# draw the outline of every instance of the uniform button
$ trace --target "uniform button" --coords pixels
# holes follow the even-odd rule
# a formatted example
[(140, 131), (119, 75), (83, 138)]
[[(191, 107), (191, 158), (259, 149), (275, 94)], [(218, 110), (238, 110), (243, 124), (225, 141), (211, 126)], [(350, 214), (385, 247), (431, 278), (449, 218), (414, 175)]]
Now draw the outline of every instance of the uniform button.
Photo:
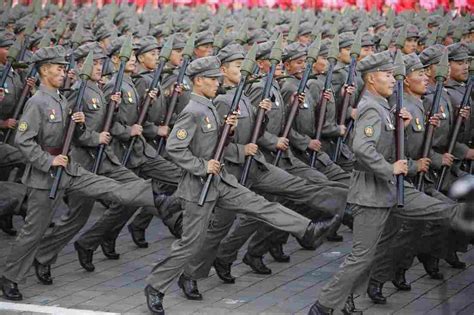
[(387, 160), (388, 162), (392, 162), (394, 160), (392, 158), (388, 158)]

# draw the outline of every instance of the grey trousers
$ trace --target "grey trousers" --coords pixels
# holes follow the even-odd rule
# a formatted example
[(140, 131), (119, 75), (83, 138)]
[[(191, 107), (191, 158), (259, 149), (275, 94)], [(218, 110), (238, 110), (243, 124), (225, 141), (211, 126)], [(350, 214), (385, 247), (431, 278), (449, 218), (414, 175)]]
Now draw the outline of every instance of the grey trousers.
[[(118, 236), (126, 223), (133, 215), (137, 211), (138, 207), (122, 207), (112, 206), (104, 214), (91, 228), (86, 231), (79, 237), (78, 242), (85, 248), (95, 250), (102, 242), (106, 238), (109, 240), (115, 240)], [(181, 176), (181, 169), (175, 164), (166, 160), (160, 156), (154, 159), (149, 159), (138, 168), (133, 170), (136, 173), (141, 177), (148, 179), (151, 179), (169, 184), (177, 185), (178, 181)]]
[(387, 220), (392, 215), (396, 215), (406, 219), (415, 220), (449, 220), (452, 226), (466, 226), (462, 223), (462, 219), (467, 210), (467, 204), (457, 205), (447, 204), (418, 191), (412, 186), (405, 185), (405, 206), (401, 208), (375, 208), (358, 205), (354, 207), (354, 223), (352, 252), (348, 255), (338, 271), (322, 289), (319, 298), (320, 304), (329, 308), (338, 309), (345, 301), (350, 293), (362, 293), (367, 287), (370, 272), (373, 262), (378, 260), (380, 256), (384, 256), (390, 245), (391, 238), (383, 234)]
[(60, 204), (64, 194), (68, 195), (74, 193), (84, 197), (105, 199), (105, 200), (130, 206), (150, 206), (154, 205), (154, 200), (150, 182), (146, 181), (126, 183), (121, 183), (109, 178), (95, 175), (85, 170), (81, 169), (80, 176), (70, 177), (66, 188), (59, 191), (56, 199), (52, 200), (48, 197), (49, 190), (45, 190), (32, 188), (28, 188), (28, 208), (25, 223), (15, 241), (12, 243), (10, 252), (6, 260), (6, 267), (4, 271), (4, 276), (8, 279), (17, 283), (23, 281), (36, 256), (43, 237), (53, 217), (55, 211)]
[(147, 279), (147, 283), (157, 290), (164, 293), (174, 280), (183, 272), (184, 268), (191, 258), (200, 251), (206, 238), (209, 221), (212, 211), (216, 207), (238, 212), (256, 217), (258, 219), (272, 226), (289, 232), (299, 237), (303, 237), (310, 222), (310, 220), (279, 204), (270, 202), (242, 186), (233, 187), (223, 183), (217, 187), (219, 195), (217, 200), (207, 202), (200, 208), (196, 202), (184, 201), (183, 224), (183, 234), (181, 239), (175, 241), (172, 245), (170, 256), (156, 265)]
[[(55, 263), (57, 256), (60, 252), (84, 226), (87, 222), (93, 209), (95, 203), (95, 199), (88, 199), (83, 197), (77, 193), (73, 192), (67, 196), (69, 210), (56, 221), (54, 227), (48, 230), (41, 241), (39, 249), (35, 259), (42, 264), (51, 264)], [(144, 181), (131, 171), (123, 166), (119, 166), (112, 171), (100, 174), (122, 183), (126, 183), (137, 182), (138, 185)], [(125, 207), (119, 204), (112, 204), (110, 208), (106, 210), (102, 216), (98, 221), (102, 221), (108, 211), (125, 211), (124, 209), (129, 208), (136, 209), (136, 206), (129, 207)], [(89, 249), (96, 249), (91, 247), (86, 242), (80, 246)], [(99, 229), (98, 237), (102, 238), (104, 231)]]

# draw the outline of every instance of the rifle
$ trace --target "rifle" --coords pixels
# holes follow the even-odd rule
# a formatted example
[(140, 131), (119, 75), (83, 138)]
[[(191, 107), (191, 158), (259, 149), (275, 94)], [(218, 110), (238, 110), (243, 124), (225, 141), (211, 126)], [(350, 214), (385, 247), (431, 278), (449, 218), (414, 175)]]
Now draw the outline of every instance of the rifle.
[[(447, 153), (452, 154), (454, 149), (459, 132), (464, 118), (460, 114), (460, 110), (466, 107), (470, 107), (470, 100), (473, 87), (474, 75), (474, 60), (471, 60), (470, 75), (462, 101), (460, 105), (459, 110), (454, 126), (453, 130), (451, 134)], [(444, 165), (441, 172), (440, 176), (436, 185), (436, 190), (440, 190), (443, 184), (443, 182), (450, 167), (445, 165)], [(472, 161), (471, 163), (471, 169), (472, 167)]]
[[(271, 64), (271, 66), (266, 79), (262, 95), (261, 100), (269, 98), (271, 90), (273, 84), (273, 80), (277, 65), (281, 62), (282, 52), (282, 42), (283, 38), (280, 34), (272, 49), (269, 57)], [(260, 135), (260, 131), (264, 118), (265, 114), (265, 110), (259, 107), (258, 110), (254, 128), (251, 138), (250, 143), (256, 143)], [(246, 182), (253, 158), (253, 156), (247, 156), (245, 162), (241, 176), (240, 180), (240, 184), (244, 186)]]
[[(172, 45), (174, 37), (172, 35), (169, 40), (165, 44), (162, 49), (160, 53), (159, 60), (160, 60), (158, 65), (154, 72), (153, 78), (148, 90), (151, 91), (157, 88), (160, 83), (161, 79), (161, 75), (164, 68), (170, 57), (172, 49)], [(137, 124), (143, 125), (150, 106), (152, 100), (148, 93), (147, 93), (144, 101), (141, 108)], [(131, 141), (123, 158), (122, 163), (123, 166), (126, 166), (128, 162), (135, 143), (139, 136), (134, 136)]]
[[(352, 45), (350, 53), (351, 59), (348, 71), (348, 75), (347, 79), (345, 83), (348, 86), (353, 86), (354, 84), (355, 70), (357, 62), (357, 58), (360, 56), (362, 31), (360, 30), (356, 32), (356, 36)], [(339, 125), (344, 125), (346, 120), (346, 113), (352, 96), (348, 94), (345, 88), (344, 92), (340, 114)], [(338, 136), (336, 144), (336, 148), (332, 159), (334, 162), (338, 160), (341, 152), (343, 140), (344, 136)]]
[[(332, 78), (334, 69), (339, 53), (339, 37), (336, 31), (336, 34), (332, 41), (332, 44), (328, 55), (329, 67), (325, 81), (324, 88), (321, 94), (320, 101), (318, 105), (318, 110), (314, 111), (315, 115), (316, 129), (314, 139), (320, 140), (324, 123), (326, 110), (327, 106), (327, 100), (324, 96), (324, 92), (330, 92), (332, 88)], [(315, 168), (317, 153), (316, 151), (312, 151), (310, 159), (310, 167)]]
[(71, 85), (71, 79), (68, 74), (70, 70), (74, 69), (75, 67), (75, 59), (74, 52), (79, 46), (82, 39), (83, 23), (81, 19), (80, 21), (77, 25), (75, 30), (71, 38), (71, 52), (69, 56), (69, 62), (66, 68), (66, 75), (63, 83), (62, 90), (66, 90), (70, 89)]
[[(85, 61), (81, 72), (79, 76), (82, 79), (78, 94), (77, 94), (74, 105), (74, 112), (82, 112), (83, 104), (83, 98), (87, 83), (90, 78), (92, 74), (93, 62), (93, 53), (94, 52), (90, 51)], [(61, 154), (67, 156), (69, 152), (71, 145), (76, 125), (72, 117), (67, 124), (67, 130), (62, 149)], [(63, 167), (57, 167), (56, 172), (52, 186), (49, 195), (49, 199), (55, 199), (59, 188), (62, 176), (64, 169)]]
[[(189, 38), (183, 50), (183, 61), (177, 77), (175, 86), (171, 96), (170, 104), (168, 106), (165, 118), (163, 125), (165, 126), (169, 126), (175, 109), (178, 98), (178, 88), (183, 82), (186, 70), (191, 60), (193, 52), (195, 39), (195, 34), (193, 33)], [(157, 156), (160, 154), (165, 145), (165, 137), (160, 137), (157, 149)]]
[[(403, 119), (400, 115), (401, 110), (403, 107), (403, 82), (406, 75), (406, 71), (403, 59), (401, 50), (397, 50), (395, 58), (395, 63), (394, 76), (396, 80), (396, 89), (397, 93), (396, 98), (396, 161), (404, 159), (405, 155), (404, 123)], [(397, 207), (402, 208), (404, 205), (404, 175), (399, 173), (396, 177), (397, 181)]]
[[(245, 58), (241, 67), (241, 77), (232, 100), (231, 106), (227, 115), (228, 117), (237, 110), (244, 88), (248, 78), (252, 75), (252, 71), (255, 64), (255, 61), (257, 49), (257, 45), (255, 43), (247, 54)], [(219, 141), (215, 149), (213, 159), (220, 161), (222, 159), (227, 139), (231, 129), (231, 126), (227, 124), (224, 124), (221, 131)], [(204, 185), (201, 191), (198, 203), (199, 206), (203, 206), (206, 200), (214, 175), (212, 174), (208, 174)]]
[[(312, 66), (316, 61), (318, 57), (321, 44), (321, 36), (322, 35), (318, 34), (316, 39), (311, 45), (308, 49), (308, 54), (306, 58), (306, 67), (298, 86), (297, 92), (291, 104), (290, 111), (281, 137), (287, 138), (294, 120), (296, 116), (300, 103), (299, 96), (303, 94), (306, 87), (307, 82), (312, 71)], [(281, 157), (283, 152), (282, 150), (278, 150), (276, 156), (274, 160), (273, 165), (277, 166)]]
[(36, 22), (35, 16), (33, 16), (31, 21), (30, 22), (26, 27), (24, 33), (24, 40), (21, 46), (21, 47), (17, 60), (19, 62), (23, 62), (26, 51), (30, 44), (31, 36), (35, 28)]
[[(25, 80), (20, 97), (12, 117), (13, 119), (18, 120), (23, 111), (24, 106), (26, 103), (27, 98), (30, 93), (31, 89), (26, 80)], [(49, 32), (47, 32), (40, 42), (38, 46), (40, 48), (49, 47), (50, 45), (51, 37)], [(26, 78), (35, 78), (37, 74), (37, 68), (33, 64), (29, 70)], [(12, 129), (8, 129), (6, 134), (3, 140), (3, 143), (7, 143), (12, 134), (13, 130)]]
[[(441, 59), (436, 68), (436, 88), (434, 97), (431, 109), (430, 117), (438, 113), (440, 105), (444, 83), (447, 77), (449, 69), (448, 58), (448, 52), (446, 49)], [(435, 127), (429, 123), (429, 118), (426, 123), (425, 136), (423, 143), (422, 158), (428, 157), (431, 149), (434, 132)], [(421, 191), (424, 185), (424, 172), (418, 172), (416, 180), (416, 188)]]
[[(117, 93), (121, 91), (122, 83), (126, 64), (130, 58), (132, 51), (132, 37), (127, 37), (122, 45), (120, 52), (119, 51), (120, 64), (116, 79), (114, 85), (112, 95)], [(109, 132), (112, 125), (113, 116), (117, 106), (117, 102), (110, 100), (108, 104), (107, 114), (106, 115), (103, 130), (103, 132)], [(99, 144), (98, 152), (93, 166), (92, 172), (96, 174), (99, 170), (103, 155), (104, 154), (106, 145), (104, 144)]]

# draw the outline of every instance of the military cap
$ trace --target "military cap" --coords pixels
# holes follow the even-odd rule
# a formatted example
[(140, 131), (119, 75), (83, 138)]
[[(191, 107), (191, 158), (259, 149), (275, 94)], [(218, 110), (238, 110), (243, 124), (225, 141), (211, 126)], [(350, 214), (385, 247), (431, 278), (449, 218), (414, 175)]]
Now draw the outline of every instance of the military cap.
[[(122, 36), (115, 38), (111, 43), (107, 53), (110, 56), (117, 54), (118, 54), (127, 36)], [(132, 49), (134, 49), (135, 50), (137, 48), (135, 44), (132, 44)]]
[(342, 23), (338, 30), (339, 33), (345, 33), (347, 32), (352, 33), (356, 31), (357, 30), (357, 26), (353, 24), (349, 21)]
[(222, 76), (220, 70), (221, 62), (217, 56), (210, 56), (196, 59), (190, 63), (186, 70), (186, 74), (191, 78), (198, 77), (198, 76), (203, 77), (218, 77)]
[(243, 59), (245, 58), (245, 52), (243, 48), (240, 44), (231, 44), (221, 49), (217, 55), (217, 56), (222, 64), (233, 61)]
[(159, 44), (157, 42), (156, 38), (152, 36), (145, 36), (140, 39), (137, 44), (137, 48), (136, 53), (137, 57), (139, 55), (155, 49), (159, 48)]
[(327, 39), (322, 40), (321, 45), (319, 52), (319, 56), (324, 57), (326, 58), (328, 55), (330, 47), (332, 42), (330, 39), (326, 38)]
[(185, 34), (180, 32), (179, 33), (175, 33), (174, 36), (173, 40), (172, 49), (182, 49), (185, 47), (187, 39)]
[(88, 53), (93, 50), (94, 58), (95, 60), (105, 58), (106, 56), (103, 51), (99, 44), (96, 42), (89, 42), (91, 43), (87, 43), (80, 46), (74, 51), (74, 55), (76, 59), (81, 59), (87, 57)]
[(290, 44), (285, 47), (283, 52), (282, 59), (283, 62), (294, 60), (304, 56), (307, 54), (307, 47), (299, 42), (295, 42)]
[(405, 66), (406, 72), (406, 74), (408, 74), (414, 71), (419, 70), (424, 68), (425, 66), (422, 64), (420, 59), (416, 53), (409, 53), (411, 54), (404, 55), (403, 58)]
[(407, 23), (403, 18), (402, 16), (397, 16), (394, 21), (394, 25), (393, 25), (396, 29), (401, 28)]
[(347, 48), (351, 46), (353, 44), (355, 36), (354, 34), (349, 32), (345, 32), (345, 33), (340, 34), (339, 39), (339, 48)]
[(108, 27), (104, 25), (96, 29), (95, 33), (95, 39), (96, 41), (100, 41), (109, 37), (112, 37), (115, 33), (114, 29), (113, 31), (111, 26)]
[(443, 54), (445, 47), (445, 46), (440, 44), (436, 44), (430, 46), (426, 48), (421, 52), (419, 56), (422, 63), (426, 66), (430, 66), (430, 65), (439, 63)]
[(412, 24), (408, 24), (407, 29), (407, 37), (405, 38), (419, 38), (420, 36), (418, 27)]
[(384, 51), (382, 52), (373, 54), (366, 57), (359, 61), (357, 65), (357, 71), (358, 71), (364, 74), (367, 73), (382, 71), (386, 71), (393, 70), (394, 66), (392, 55), (389, 51)]
[(46, 47), (38, 49), (33, 55), (31, 59), (31, 63), (36, 63), (36, 65), (49, 64), (63, 64), (65, 65), (69, 63), (65, 60), (66, 52), (65, 48), (62, 46), (56, 46), (52, 47)]
[(463, 43), (457, 43), (447, 46), (447, 48), (449, 52), (449, 61), (459, 61), (469, 59), (469, 50), (467, 46)]
[(81, 39), (81, 45), (87, 43), (96, 41), (95, 40), (95, 38), (91, 30), (84, 29), (82, 32)]
[(258, 28), (250, 32), (249, 41), (248, 39), (248, 44), (260, 43), (268, 40), (270, 36), (268, 31), (264, 29), (260, 29)]
[(13, 33), (5, 31), (1, 32), (0, 33), (0, 47), (8, 47), (12, 45), (13, 45), (15, 36)]
[(31, 21), (31, 17), (27, 16), (22, 18), (17, 21), (16, 22), (14, 28), (14, 32), (17, 34), (22, 32)]
[(195, 47), (196, 47), (207, 44), (212, 44), (214, 41), (214, 36), (212, 32), (208, 31), (202, 31), (204, 32), (197, 33), (196, 36), (195, 43)]
[(300, 36), (310, 34), (312, 33), (314, 24), (310, 22), (305, 22), (300, 25), (298, 31), (298, 36)]
[(443, 20), (443, 17), (437, 14), (433, 15), (431, 15), (427, 18), (428, 26), (429, 27), (436, 27), (440, 25)]
[(283, 25), (279, 25), (275, 28), (275, 32), (280, 33), (282, 33), (284, 35), (288, 35), (289, 33), (289, 28), (290, 28), (288, 24), (281, 24)]
[(375, 44), (373, 36), (370, 33), (366, 32), (367, 33), (363, 33), (361, 39), (361, 45), (362, 47), (369, 46), (374, 46)]
[[(45, 35), (46, 36), (50, 31), (45, 29), (42, 29), (34, 33), (30, 36), (29, 48), (31, 49), (39, 45), (39, 44)], [(56, 40), (53, 35), (52, 37), (50, 34), (51, 40), (51, 42), (56, 43)]]
[(386, 22), (384, 18), (378, 18), (373, 21), (372, 25), (374, 29), (375, 32), (378, 28), (385, 26), (386, 26)]
[(467, 35), (473, 32), (474, 32), (474, 21), (472, 21), (467, 24), (466, 25), (464, 30), (463, 35)]
[(275, 41), (271, 40), (273, 41), (269, 41), (259, 44), (258, 43), (257, 50), (256, 59), (268, 59), (270, 56), (271, 51)]

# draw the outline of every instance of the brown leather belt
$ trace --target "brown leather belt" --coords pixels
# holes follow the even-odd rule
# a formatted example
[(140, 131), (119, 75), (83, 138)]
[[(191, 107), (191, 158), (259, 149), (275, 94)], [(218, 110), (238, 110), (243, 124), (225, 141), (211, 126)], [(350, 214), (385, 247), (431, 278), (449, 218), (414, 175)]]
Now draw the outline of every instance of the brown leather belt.
[(54, 156), (60, 155), (62, 152), (62, 147), (42, 147), (43, 150)]

